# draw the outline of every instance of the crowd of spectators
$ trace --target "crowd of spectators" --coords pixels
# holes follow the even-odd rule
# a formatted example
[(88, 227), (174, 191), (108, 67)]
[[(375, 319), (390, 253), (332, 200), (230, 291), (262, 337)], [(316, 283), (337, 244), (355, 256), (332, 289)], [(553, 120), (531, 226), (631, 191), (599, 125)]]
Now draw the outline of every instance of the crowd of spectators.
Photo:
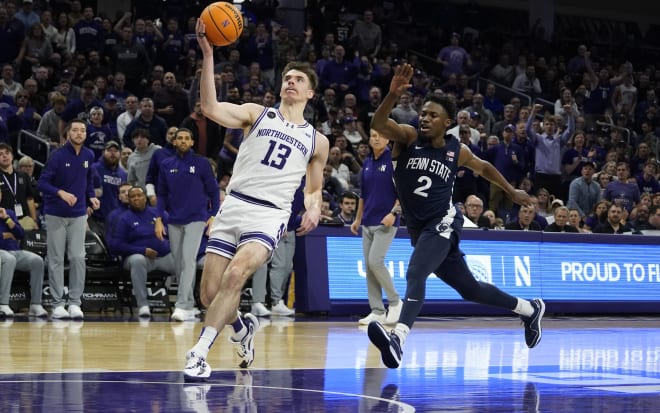
[[(289, 29), (273, 2), (243, 2), (246, 27), (236, 44), (216, 50), (216, 83), (219, 100), (277, 106), (281, 69), (291, 60), (307, 61), (318, 71), (320, 87), (304, 113), (307, 120), (329, 137), (331, 148), (325, 172), (326, 208), (322, 221), (333, 224), (350, 224), (355, 210), (349, 206), (359, 195), (359, 171), (370, 150), (368, 141), (371, 117), (388, 89), (394, 66), (407, 61), (415, 68), (410, 91), (402, 96), (391, 117), (416, 126), (423, 96), (430, 91), (451, 95), (460, 109), (452, 133), (479, 156), (492, 162), (512, 184), (536, 196), (535, 211), (521, 210), (470, 170), (459, 170), (454, 201), (467, 207), (466, 215), (474, 225), (485, 228), (563, 231), (572, 226), (581, 233), (660, 230), (660, 190), (658, 183), (660, 60), (658, 50), (640, 52), (645, 37), (639, 32), (603, 40), (602, 32), (592, 36), (592, 43), (566, 42), (560, 39), (573, 33), (556, 32), (550, 37), (538, 23), (531, 27), (488, 19), (487, 12), (474, 3), (460, 7), (447, 2), (380, 1), (356, 2), (307, 1), (305, 29), (299, 33)], [(192, 130), (195, 151), (215, 162), (221, 190), (226, 186), (242, 136), (241, 131), (226, 130), (204, 117), (197, 99), (201, 60), (194, 31), (195, 20), (205, 4), (171, 1), (164, 7), (148, 7), (152, 2), (140, 2), (135, 9), (109, 17), (78, 0), (0, 0), (0, 140), (16, 148), (20, 131), (30, 131), (47, 140), (53, 152), (66, 142), (65, 125), (74, 118), (88, 121), (86, 144), (100, 160), (106, 150), (114, 148), (120, 153), (119, 168), (126, 169), (129, 183), (145, 186), (150, 204), (156, 199), (149, 162), (160, 147), (168, 148), (176, 127)], [(47, 159), (20, 158), (31, 181), (38, 179), (38, 163)], [(478, 216), (469, 211), (476, 198), (482, 206)], [(39, 193), (30, 195), (38, 205)], [(37, 207), (34, 220), (41, 223)]]

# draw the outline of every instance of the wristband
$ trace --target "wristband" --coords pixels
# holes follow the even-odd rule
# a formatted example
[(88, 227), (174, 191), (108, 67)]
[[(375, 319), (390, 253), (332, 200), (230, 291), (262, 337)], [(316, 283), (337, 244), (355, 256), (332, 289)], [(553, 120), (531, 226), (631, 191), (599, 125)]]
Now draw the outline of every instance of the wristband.
[(12, 222), (13, 222), (11, 218), (12, 217), (7, 217), (5, 220), (6, 223), (8, 224)]

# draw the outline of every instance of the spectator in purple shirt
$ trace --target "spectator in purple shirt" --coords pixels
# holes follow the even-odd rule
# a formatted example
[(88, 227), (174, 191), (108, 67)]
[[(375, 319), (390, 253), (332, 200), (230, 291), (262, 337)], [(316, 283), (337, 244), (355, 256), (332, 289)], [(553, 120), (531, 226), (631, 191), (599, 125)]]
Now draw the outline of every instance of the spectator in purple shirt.
[(450, 45), (447, 46), (441, 49), (437, 58), (437, 62), (444, 66), (442, 74), (445, 79), (453, 74), (460, 75), (464, 73), (464, 68), (473, 64), (469, 54), (463, 47), (459, 46), (460, 36), (458, 33), (452, 33), (450, 40)]
[(616, 169), (616, 173), (618, 180), (610, 182), (605, 189), (603, 196), (603, 198), (626, 209), (629, 214), (631, 212), (636, 203), (640, 201), (640, 192), (637, 184), (628, 182), (629, 174), (629, 165), (625, 162), (618, 162)]
[(320, 77), (320, 84), (323, 89), (330, 88), (336, 91), (338, 101), (341, 101), (345, 94), (349, 93), (353, 88), (357, 79), (357, 71), (354, 65), (350, 62), (344, 59), (345, 51), (343, 47), (338, 45), (335, 49), (334, 59), (326, 64)]
[(92, 50), (101, 50), (103, 40), (102, 33), (103, 31), (102, 24), (98, 21), (94, 19), (94, 12), (92, 7), (85, 7), (83, 11), (83, 18), (75, 24), (74, 29), (76, 37), (76, 52), (80, 52), (85, 54)]
[(638, 174), (636, 178), (637, 183), (640, 193), (647, 193), (652, 194), (660, 192), (660, 185), (655, 177), (658, 171), (658, 165), (656, 160), (650, 159), (644, 165), (643, 172)]
[[(504, 176), (511, 185), (515, 187), (516, 183), (523, 177), (523, 164), (524, 154), (519, 146), (513, 144), (513, 140), (515, 128), (511, 123), (504, 128), (502, 135), (503, 137), (501, 143), (491, 147), (487, 150), (486, 159), (495, 166), (498, 171)], [(513, 203), (505, 194), (499, 186), (490, 184), (489, 208), (496, 211), (500, 208), (500, 204), (504, 202), (504, 209), (510, 209)]]

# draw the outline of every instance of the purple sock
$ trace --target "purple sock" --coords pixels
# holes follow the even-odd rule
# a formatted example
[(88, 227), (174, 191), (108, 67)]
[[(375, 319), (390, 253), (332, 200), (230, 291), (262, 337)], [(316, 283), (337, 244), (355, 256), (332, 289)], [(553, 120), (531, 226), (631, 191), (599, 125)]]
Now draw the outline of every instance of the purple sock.
[(243, 329), (244, 325), (240, 315), (239, 315), (235, 321), (231, 323), (232, 328), (233, 328), (235, 333), (241, 332), (240, 331)]

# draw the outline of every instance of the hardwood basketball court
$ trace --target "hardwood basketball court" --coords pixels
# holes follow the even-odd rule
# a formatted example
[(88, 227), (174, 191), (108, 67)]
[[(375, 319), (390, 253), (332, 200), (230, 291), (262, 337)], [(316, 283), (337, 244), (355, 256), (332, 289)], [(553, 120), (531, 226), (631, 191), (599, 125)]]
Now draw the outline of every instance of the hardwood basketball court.
[(329, 321), (303, 317), (263, 319), (256, 340), (256, 358), (250, 370), (238, 370), (233, 348), (227, 341), (229, 332), (223, 330), (208, 358), (214, 371), (209, 382), (195, 385), (183, 383), (181, 372), (184, 354), (196, 341), (201, 322), (172, 323), (163, 316), (148, 322), (114, 316), (88, 316), (84, 322), (30, 320), (20, 315), (14, 320), (0, 321), (0, 411), (5, 412), (285, 412), (588, 412), (655, 412), (660, 404), (660, 319), (652, 317), (600, 318), (545, 318), (542, 343), (531, 351), (525, 346), (522, 327), (515, 317), (447, 318), (420, 318), (405, 345), (402, 366), (395, 370), (383, 368), (378, 351), (369, 343), (365, 329), (357, 326), (357, 316)]

